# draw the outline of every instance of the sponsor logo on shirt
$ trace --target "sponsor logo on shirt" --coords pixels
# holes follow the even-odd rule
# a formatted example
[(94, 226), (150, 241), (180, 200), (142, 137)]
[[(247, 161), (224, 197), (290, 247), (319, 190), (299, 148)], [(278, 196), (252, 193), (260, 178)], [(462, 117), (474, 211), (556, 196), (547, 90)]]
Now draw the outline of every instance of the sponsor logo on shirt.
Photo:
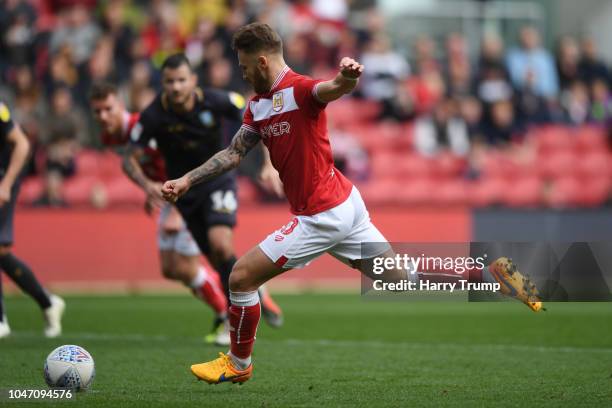
[(289, 122), (284, 121), (260, 127), (260, 132), (263, 138), (276, 137), (281, 136), (285, 134), (289, 134), (291, 129)]

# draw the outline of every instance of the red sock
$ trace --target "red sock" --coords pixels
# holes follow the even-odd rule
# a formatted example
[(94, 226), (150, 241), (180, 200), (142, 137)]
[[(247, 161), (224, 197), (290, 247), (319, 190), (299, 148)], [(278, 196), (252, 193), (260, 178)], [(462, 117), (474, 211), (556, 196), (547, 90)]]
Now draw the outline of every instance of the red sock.
[(231, 354), (239, 358), (244, 359), (248, 358), (252, 353), (257, 329), (260, 317), (260, 304), (258, 301), (255, 305), (249, 306), (241, 306), (231, 305), (229, 311), (231, 347)]
[(195, 294), (211, 307), (218, 316), (227, 313), (227, 306), (228, 306), (226, 297), (219, 283), (209, 274), (200, 287), (193, 289)]

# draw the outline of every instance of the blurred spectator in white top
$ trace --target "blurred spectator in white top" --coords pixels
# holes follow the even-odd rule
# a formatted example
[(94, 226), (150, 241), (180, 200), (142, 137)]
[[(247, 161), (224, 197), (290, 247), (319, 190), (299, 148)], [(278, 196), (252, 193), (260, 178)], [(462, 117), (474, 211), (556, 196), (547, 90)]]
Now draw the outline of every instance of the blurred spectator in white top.
[(467, 128), (465, 123), (461, 117), (456, 114), (456, 108), (455, 103), (452, 99), (448, 98), (439, 102), (434, 109), (432, 115), (419, 118), (416, 122), (414, 131), (415, 139), (415, 147), (418, 152), (425, 156), (433, 156), (443, 150), (447, 149), (458, 156), (466, 156), (469, 152), (470, 146)]
[(362, 77), (361, 92), (365, 98), (377, 101), (382, 103), (384, 112), (383, 116), (388, 117), (393, 116), (393, 105), (398, 93), (398, 85), (407, 78), (410, 72), (409, 66), (406, 60), (398, 53), (392, 50), (390, 40), (386, 35), (380, 33), (375, 35), (369, 42), (361, 58), (361, 63), (367, 67)]
[(550, 52), (542, 47), (540, 43), (540, 35), (534, 27), (526, 26), (520, 30), (520, 47), (514, 48), (509, 51), (507, 57), (507, 62), (508, 68), (513, 84), (517, 89), (521, 90), (529, 85), (536, 95), (549, 99), (555, 98), (558, 93), (558, 78), (555, 65), (554, 60)]
[(195, 67), (199, 65), (203, 60), (209, 43), (214, 39), (216, 32), (216, 27), (213, 21), (207, 18), (201, 18), (196, 26), (196, 29), (187, 40), (186, 43), (185, 53), (191, 64)]

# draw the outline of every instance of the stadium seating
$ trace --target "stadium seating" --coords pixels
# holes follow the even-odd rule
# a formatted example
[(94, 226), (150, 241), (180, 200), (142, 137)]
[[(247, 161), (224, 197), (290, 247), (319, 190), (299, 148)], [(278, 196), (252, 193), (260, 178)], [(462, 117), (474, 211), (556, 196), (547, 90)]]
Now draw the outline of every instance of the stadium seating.
[[(522, 150), (490, 148), (476, 163), (444, 151), (433, 157), (425, 157), (416, 152), (413, 146), (413, 123), (375, 122), (379, 112), (378, 104), (352, 99), (344, 99), (326, 108), (331, 119), (330, 128), (352, 135), (370, 157), (370, 178), (358, 185), (369, 205), (440, 206), (457, 206), (468, 205), (478, 207), (495, 205), (519, 208), (549, 206), (557, 208), (598, 206), (608, 201), (612, 177), (612, 168), (606, 129), (596, 126), (573, 127), (550, 125), (532, 128), (527, 132)], [(103, 191), (108, 205), (142, 205), (144, 194), (123, 175), (119, 156), (113, 153), (84, 150), (77, 155), (77, 175), (65, 182), (64, 191), (66, 201), (72, 206), (91, 205), (92, 193)], [(249, 178), (239, 178), (239, 200), (242, 205), (258, 202), (264, 196)], [(39, 196), (43, 188), (41, 179), (29, 178), (23, 182), (19, 203), (30, 203)]]

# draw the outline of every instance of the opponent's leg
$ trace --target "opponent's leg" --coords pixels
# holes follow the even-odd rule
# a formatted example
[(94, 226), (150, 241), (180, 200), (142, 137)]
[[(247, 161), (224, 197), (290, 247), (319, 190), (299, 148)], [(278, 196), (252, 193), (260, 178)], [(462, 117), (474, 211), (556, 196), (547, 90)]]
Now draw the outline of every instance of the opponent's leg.
[(4, 313), (3, 296), (2, 285), (2, 277), (0, 273), (0, 338), (7, 337), (10, 333), (10, 327), (8, 323), (8, 319)]
[(208, 230), (208, 239), (209, 251), (207, 255), (209, 261), (218, 272), (226, 295), (229, 299), (229, 277), (234, 265), (236, 262), (236, 258), (233, 246), (233, 236), (232, 227), (225, 225), (213, 225)]
[(36, 301), (43, 312), (46, 321), (46, 325), (44, 331), (46, 337), (58, 337), (61, 333), (61, 319), (65, 306), (64, 301), (59, 297), (55, 295), (49, 294), (45, 291), (29, 267), (23, 262), (11, 253), (10, 246), (2, 245), (0, 248), (0, 267), (15, 283), (20, 289), (29, 295)]

